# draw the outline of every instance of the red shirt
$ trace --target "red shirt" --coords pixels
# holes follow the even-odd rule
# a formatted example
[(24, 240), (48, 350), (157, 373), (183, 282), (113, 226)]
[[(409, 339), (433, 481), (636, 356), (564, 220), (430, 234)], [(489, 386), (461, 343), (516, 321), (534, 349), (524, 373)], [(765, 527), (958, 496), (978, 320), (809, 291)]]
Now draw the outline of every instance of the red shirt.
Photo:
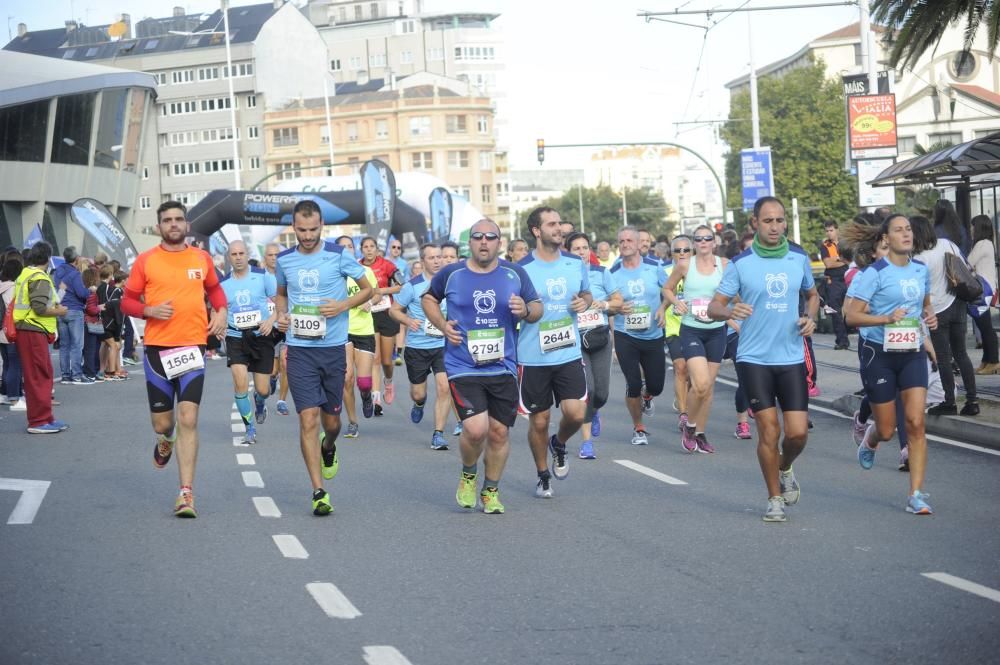
[(394, 273), (398, 272), (397, 266), (392, 262), (380, 256), (376, 256), (375, 260), (371, 265), (365, 264), (363, 260), (358, 260), (361, 264), (372, 269), (376, 277), (378, 288), (386, 288), (390, 286), (390, 281)]

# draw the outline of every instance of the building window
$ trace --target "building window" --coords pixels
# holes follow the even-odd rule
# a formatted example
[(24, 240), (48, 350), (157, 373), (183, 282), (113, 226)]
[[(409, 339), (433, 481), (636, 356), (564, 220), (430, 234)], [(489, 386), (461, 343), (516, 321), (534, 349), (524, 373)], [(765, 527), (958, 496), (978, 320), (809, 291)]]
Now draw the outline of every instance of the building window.
[(975, 56), (971, 51), (964, 50), (956, 53), (953, 58), (949, 61), (949, 71), (953, 78), (962, 81), (967, 81), (975, 75), (977, 68), (977, 61)]
[(466, 133), (466, 115), (448, 115), (446, 118), (446, 129), (447, 133)]
[(259, 137), (259, 126), (247, 126), (247, 138), (255, 139)]
[(287, 163), (279, 163), (276, 165), (278, 173), (275, 177), (278, 180), (288, 180), (301, 177), (301, 162), (289, 162)]
[(349, 64), (351, 72), (356, 72), (361, 69), (361, 56), (352, 56), (349, 61)]
[(346, 124), (347, 142), (354, 142), (358, 140), (358, 126), (357, 122), (350, 122)]
[(169, 144), (172, 146), (195, 145), (198, 143), (197, 131), (186, 131), (184, 132), (174, 132), (170, 134), (170, 139)]
[(282, 147), (298, 145), (299, 141), (297, 127), (284, 127), (284, 128), (273, 129), (273, 145), (276, 147)]
[(204, 99), (201, 100), (201, 112), (209, 112), (227, 110), (231, 108), (231, 98), (227, 97), (220, 97)]
[(342, 6), (338, 8), (338, 22), (347, 22), (347, 14), (346, 7)]
[(165, 115), (180, 115), (196, 113), (197, 111), (197, 104), (195, 100), (189, 100), (185, 101), (171, 102), (163, 108), (169, 109)]
[(168, 84), (168, 77), (167, 72), (158, 72), (154, 74), (157, 80), (157, 84), (162, 86)]
[(172, 83), (177, 84), (186, 83), (194, 81), (194, 70), (177, 70), (172, 72)]
[(452, 168), (468, 168), (469, 164), (469, 151), (448, 151), (448, 166)]
[(493, 166), (493, 155), (491, 152), (481, 151), (479, 154), (479, 164), (481, 170), (492, 170)]
[(470, 187), (468, 186), (460, 185), (455, 187), (452, 191), (454, 195), (465, 198), (468, 201), (470, 197)]
[(440, 61), (444, 59), (444, 49), (437, 47), (427, 48), (426, 56), (429, 61)]
[(143, 210), (147, 210), (151, 208), (151, 198), (148, 196), (143, 196), (139, 198), (139, 208)]
[(178, 177), (199, 174), (201, 171), (201, 164), (198, 162), (183, 162), (181, 163), (174, 163), (171, 165), (172, 175)]
[(480, 115), (477, 119), (477, 129), (479, 134), (485, 135), (489, 133), (489, 123), (488, 116), (484, 115)]
[(384, 119), (375, 119), (375, 135), (376, 139), (384, 139), (388, 138), (389, 134), (388, 124), (388, 120)]
[(410, 136), (429, 136), (431, 133), (431, 118), (428, 116), (414, 116), (409, 119)]
[(341, 71), (341, 63), (340, 59), (334, 59), (330, 61), (330, 71)]
[(371, 2), (370, 5), (370, 18), (374, 19), (378, 18), (379, 12), (379, 6), (377, 2)]
[(223, 74), (227, 79), (230, 75), (234, 78), (254, 76), (254, 67), (253, 63), (240, 63), (232, 66), (231, 69), (227, 67), (223, 67)]
[(974, 139), (981, 139), (996, 133), (1000, 132), (1000, 129), (987, 129), (983, 130), (976, 130), (974, 134)]
[(354, 6), (354, 18), (357, 22), (363, 20), (363, 10), (362, 5), (359, 4)]
[(247, 96), (247, 108), (255, 108), (256, 106), (256, 96), (253, 94), (251, 94)]
[(897, 140), (897, 148), (899, 153), (913, 153), (916, 146), (916, 137), (910, 136), (900, 136)]
[[(203, 143), (211, 143), (225, 141), (229, 141), (233, 139), (233, 132), (231, 127), (224, 127), (222, 128), (209, 129), (201, 131), (201, 139)], [(239, 139), (239, 135), (237, 130), (236, 138)]]
[(384, 67), (386, 64), (386, 56), (383, 52), (382, 54), (374, 54), (369, 56), (369, 66), (374, 67)]
[(454, 48), (455, 61), (491, 61), (495, 59), (495, 51), (494, 47), (478, 46), (459, 46)]
[(410, 34), (415, 32), (415, 21), (411, 19), (399, 21), (399, 26), (400, 34)]
[(958, 145), (962, 143), (962, 136), (961, 132), (945, 132), (941, 133), (929, 134), (929, 146), (926, 147), (945, 145)]
[(424, 151), (422, 152), (416, 152), (412, 153), (412, 167), (415, 169), (429, 169), (433, 168), (433, 152), (429, 151)]
[(259, 156), (254, 156), (249, 158), (249, 165), (251, 170), (256, 170), (260, 169), (261, 162)]
[(142, 172), (142, 179), (144, 180), (148, 180), (149, 178), (149, 168), (147, 167), (143, 167)]
[(490, 185), (481, 185), (481, 197), (482, 203), (490, 203), (491, 199), (492, 189)]
[(219, 78), (219, 71), (217, 67), (205, 67), (203, 68), (199, 68), (198, 73), (198, 81), (204, 81), (215, 80)]
[(233, 159), (224, 159), (208, 160), (204, 162), (203, 167), (204, 173), (208, 173), (229, 172), (233, 171)]
[(413, 60), (413, 52), (409, 50), (403, 50), (400, 54), (400, 64), (412, 64)]

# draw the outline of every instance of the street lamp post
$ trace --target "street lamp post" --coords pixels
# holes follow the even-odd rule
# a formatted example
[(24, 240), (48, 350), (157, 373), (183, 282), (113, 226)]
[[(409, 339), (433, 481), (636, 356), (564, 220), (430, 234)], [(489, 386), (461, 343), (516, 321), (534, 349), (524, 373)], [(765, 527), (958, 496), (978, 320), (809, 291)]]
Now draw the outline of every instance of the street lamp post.
[(229, 0), (221, 0), (225, 37), (225, 44), (228, 88), (230, 103), (230, 113), (232, 137), (234, 181), (236, 190), (241, 190), (241, 180), (240, 171), (236, 113), (236, 104), (233, 79), (234, 75), (232, 64), (229, 23), (228, 15), (229, 9)]

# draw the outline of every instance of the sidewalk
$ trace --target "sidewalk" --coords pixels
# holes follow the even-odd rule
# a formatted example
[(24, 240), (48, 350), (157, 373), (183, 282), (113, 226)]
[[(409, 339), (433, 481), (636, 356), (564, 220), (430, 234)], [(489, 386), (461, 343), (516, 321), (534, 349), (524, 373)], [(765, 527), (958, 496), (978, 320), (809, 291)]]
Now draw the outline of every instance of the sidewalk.
[[(817, 381), (822, 394), (818, 397), (809, 399), (811, 403), (831, 409), (847, 415), (852, 415), (860, 403), (860, 396), (853, 394), (861, 389), (858, 365), (856, 334), (850, 337), (851, 349), (847, 351), (833, 351), (834, 339), (833, 334), (815, 334), (813, 339), (817, 363)], [(976, 376), (981, 414), (974, 417), (952, 416), (927, 416), (927, 433), (965, 442), (1000, 450), (1000, 375)], [(982, 352), (976, 349), (973, 338), (969, 335), (968, 350), (974, 368), (979, 366)], [(720, 377), (736, 381), (735, 370), (733, 363), (724, 362), (720, 370)], [(960, 409), (964, 402), (964, 392), (960, 375), (956, 377), (956, 399)]]

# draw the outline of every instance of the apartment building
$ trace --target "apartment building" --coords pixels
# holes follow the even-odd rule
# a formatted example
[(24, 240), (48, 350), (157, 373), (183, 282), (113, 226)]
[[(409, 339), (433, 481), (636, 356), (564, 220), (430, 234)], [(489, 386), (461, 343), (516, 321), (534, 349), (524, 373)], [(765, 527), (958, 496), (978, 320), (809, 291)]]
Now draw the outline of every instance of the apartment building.
[[(484, 214), (494, 216), (497, 210), (496, 196), (494, 118), (491, 99), (480, 95), (465, 82), (421, 72), (389, 83), (381, 80), (370, 81), (362, 85), (339, 86), (336, 96), (300, 99), (288, 103), (284, 108), (266, 111), (263, 123), (267, 172), (272, 174), (269, 183), (306, 176), (348, 175), (369, 159), (376, 158), (385, 162), (395, 171), (415, 171), (431, 174), (445, 181), (454, 194), (465, 198)], [(333, 140), (333, 168), (330, 159), (330, 136)], [(326, 101), (330, 104), (330, 125), (326, 115)]]

